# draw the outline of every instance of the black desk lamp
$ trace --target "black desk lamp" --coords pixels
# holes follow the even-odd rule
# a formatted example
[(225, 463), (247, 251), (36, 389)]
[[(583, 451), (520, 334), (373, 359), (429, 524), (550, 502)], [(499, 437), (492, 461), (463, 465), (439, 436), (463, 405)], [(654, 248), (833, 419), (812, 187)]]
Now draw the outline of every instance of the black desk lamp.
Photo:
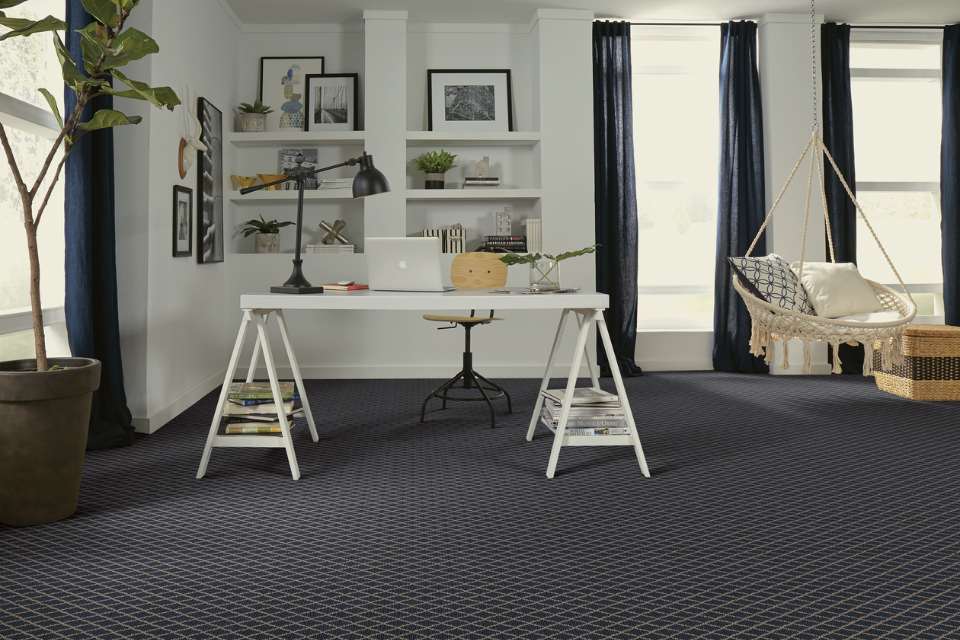
[(360, 169), (354, 178), (352, 188), (354, 198), (364, 197), (390, 191), (390, 187), (386, 178), (374, 165), (372, 156), (365, 153), (359, 157), (317, 169), (303, 168), (303, 154), (297, 154), (297, 167), (286, 172), (286, 177), (267, 183), (244, 188), (239, 191), (243, 195), (294, 180), (297, 184), (298, 194), (295, 255), (292, 274), (282, 286), (271, 286), (271, 292), (276, 293), (304, 294), (323, 293), (323, 286), (313, 286), (307, 281), (302, 272), (301, 244), (302, 238), (302, 224), (305, 184), (306, 180), (322, 172), (342, 167), (359, 165)]

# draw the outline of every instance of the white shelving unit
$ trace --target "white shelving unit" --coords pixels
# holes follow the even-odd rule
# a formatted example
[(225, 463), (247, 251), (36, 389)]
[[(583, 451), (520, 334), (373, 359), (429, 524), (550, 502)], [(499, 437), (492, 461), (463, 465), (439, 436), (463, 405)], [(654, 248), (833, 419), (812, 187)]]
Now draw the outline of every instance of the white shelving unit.
[(448, 200), (533, 200), (541, 198), (542, 193), (540, 189), (516, 188), (506, 188), (484, 187), (486, 188), (462, 189), (408, 189), (406, 195), (407, 201)]
[(333, 132), (315, 131), (281, 130), (283, 131), (249, 132), (226, 132), (225, 141), (230, 144), (238, 147), (253, 146), (285, 146), (294, 145), (298, 146), (320, 144), (364, 144), (366, 131), (337, 131)]
[[(280, 191), (268, 191), (264, 190), (243, 195), (238, 191), (231, 191), (226, 193), (226, 198), (231, 202), (238, 204), (251, 204), (267, 202), (287, 202), (295, 204), (298, 198), (297, 191), (288, 190)], [(333, 201), (354, 200), (351, 189), (331, 189), (329, 190), (310, 190), (304, 192), (304, 201)]]
[(460, 146), (533, 146), (540, 143), (540, 132), (527, 131), (499, 132), (485, 132), (459, 133), (428, 131), (408, 131), (406, 138), (408, 146), (433, 146), (437, 145)]

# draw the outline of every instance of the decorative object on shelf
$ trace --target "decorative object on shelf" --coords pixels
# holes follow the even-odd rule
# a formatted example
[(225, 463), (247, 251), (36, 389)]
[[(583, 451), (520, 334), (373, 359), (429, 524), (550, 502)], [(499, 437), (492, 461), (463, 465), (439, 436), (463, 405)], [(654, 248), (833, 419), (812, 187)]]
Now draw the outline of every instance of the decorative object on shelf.
[(510, 69), (432, 69), (427, 71), (428, 103), (428, 129), (432, 131), (512, 131), (514, 127), (512, 99), (511, 74)]
[(173, 190), (172, 233), (172, 257), (186, 257), (192, 255), (192, 233), (193, 190), (180, 185), (174, 185)]
[(441, 249), (442, 253), (455, 254), (465, 253), (466, 249), (465, 230), (461, 224), (454, 224), (454, 225), (426, 228), (419, 233), (420, 237), (436, 237), (441, 239)]
[(422, 154), (414, 160), (416, 168), (425, 174), (424, 189), (443, 189), (445, 186), (445, 173), (451, 169), (454, 165), (454, 161), (457, 156), (449, 153), (442, 149), (438, 151), (432, 151)]
[(484, 156), (481, 160), (477, 161), (472, 165), (473, 169), (473, 174), (468, 177), (477, 178), (485, 178), (489, 177), (491, 165), (489, 156)]
[[(278, 174), (286, 175), (288, 171), (297, 168), (297, 162), (299, 156), (303, 158), (302, 166), (306, 169), (318, 167), (319, 148), (285, 148), (278, 151)], [(318, 188), (318, 179), (314, 177), (305, 180), (305, 189), (314, 190)], [(287, 190), (295, 188), (294, 184), (288, 182), (283, 185), (283, 189)]]
[(352, 241), (341, 232), (346, 228), (346, 222), (343, 220), (335, 220), (333, 226), (321, 219), (319, 226), (324, 235), (321, 241), (325, 245), (340, 244), (347, 244), (352, 246)]
[(258, 99), (251, 103), (241, 103), (238, 108), (240, 129), (243, 132), (261, 132), (266, 131), (266, 124), (267, 116), (274, 111), (272, 107), (265, 105)]
[(188, 172), (193, 163), (195, 153), (206, 151), (206, 146), (200, 141), (201, 126), (196, 114), (196, 104), (192, 99), (188, 86), (184, 87), (184, 101), (180, 104), (180, 109), (183, 120), (183, 127), (178, 150), (178, 172), (181, 179), (186, 178)]
[(305, 131), (330, 131), (357, 130), (359, 119), (358, 89), (359, 77), (358, 73), (342, 73), (338, 74), (308, 74), (305, 79), (306, 112)]
[(230, 177), (233, 190), (239, 190), (243, 188), (253, 186), (259, 183), (260, 179), (256, 176), (247, 176), (231, 175)]
[(526, 218), (524, 223), (526, 234), (527, 251), (537, 253), (542, 252), (542, 220), (539, 218)]
[(551, 291), (560, 289), (559, 268), (559, 263), (568, 259), (594, 253), (599, 245), (593, 245), (582, 249), (561, 253), (556, 255), (536, 253), (521, 254), (511, 253), (503, 256), (499, 259), (509, 266), (520, 264), (530, 264), (529, 289), (536, 291)]
[(255, 249), (256, 253), (279, 253), (279, 235), (280, 229), (286, 227), (294, 225), (294, 223), (289, 221), (280, 222), (275, 219), (267, 221), (261, 213), (258, 219), (251, 219), (247, 221), (242, 225), (240, 230), (244, 238), (255, 235)]
[(354, 198), (364, 197), (390, 191), (389, 183), (381, 171), (375, 168), (372, 156), (364, 152), (361, 156), (328, 166), (317, 168), (303, 168), (302, 159), (298, 159), (298, 166), (280, 179), (276, 181), (241, 189), (240, 194), (245, 194), (275, 186), (291, 180), (296, 182), (298, 187), (297, 230), (292, 274), (283, 285), (271, 287), (271, 292), (299, 294), (322, 293), (324, 288), (312, 286), (302, 273), (302, 260), (301, 255), (305, 182), (322, 172), (344, 167), (351, 167), (359, 165), (360, 169), (354, 177), (352, 190)]
[(268, 104), (280, 105), (280, 113), (267, 115), (267, 130), (286, 129), (304, 129), (304, 114), (305, 76), (312, 74), (322, 74), (324, 70), (324, 58), (320, 56), (280, 56), (278, 57), (261, 57), (260, 61), (259, 100)]
[(224, 258), (223, 182), (222, 127), (222, 113), (210, 102), (201, 96), (197, 101), (197, 112), (201, 127), (200, 141), (205, 145), (205, 151), (198, 151), (197, 161), (198, 165), (197, 176), (198, 180), (197, 251), (197, 261), (202, 264), (223, 262)]
[(500, 187), (501, 185), (500, 177), (472, 177), (468, 176), (464, 178), (463, 185), (463, 189)]
[[(268, 187), (264, 190), (271, 191), (277, 191), (284, 190), (283, 183), (281, 181), (288, 174), (283, 173), (279, 174), (258, 174), (258, 178), (261, 184), (273, 183)], [(250, 185), (254, 187), (258, 185)]]
[(506, 204), (503, 208), (494, 212), (494, 231), (493, 235), (502, 236), (512, 236), (512, 207)]
[(528, 252), (526, 237), (518, 235), (487, 235), (481, 250), (486, 252), (499, 253), (524, 253)]

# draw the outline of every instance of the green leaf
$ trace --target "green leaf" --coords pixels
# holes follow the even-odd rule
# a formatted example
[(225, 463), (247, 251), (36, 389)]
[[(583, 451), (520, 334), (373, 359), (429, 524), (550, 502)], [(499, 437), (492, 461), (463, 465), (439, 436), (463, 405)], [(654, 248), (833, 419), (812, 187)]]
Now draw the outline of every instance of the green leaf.
[(129, 116), (121, 112), (110, 109), (101, 109), (96, 111), (90, 120), (79, 124), (78, 128), (84, 131), (90, 131), (124, 125), (137, 124), (143, 119), (139, 116)]
[(113, 95), (145, 100), (158, 107), (164, 107), (171, 110), (180, 104), (180, 100), (174, 91), (169, 87), (151, 87), (145, 83), (128, 78), (118, 70), (114, 69), (111, 74), (129, 87), (132, 93), (112, 91)]
[(577, 257), (595, 252), (599, 245), (595, 245), (583, 248), (578, 250), (570, 251), (559, 254), (554, 258), (557, 262), (575, 257)]
[(112, 0), (113, 4), (117, 6), (119, 10), (129, 12), (138, 4), (139, 0)]
[(0, 24), (11, 29), (10, 31), (0, 36), (0, 41), (6, 40), (10, 38), (23, 36), (24, 37), (39, 33), (62, 30), (66, 30), (66, 24), (61, 20), (52, 16), (48, 16), (42, 19), (37, 21), (21, 18), (8, 17), (4, 15), (0, 14)]
[(94, 19), (103, 24), (110, 26), (115, 26), (117, 15), (117, 7), (112, 0), (81, 0), (83, 7)]
[(65, 83), (70, 86), (78, 93), (85, 82), (89, 80), (77, 67), (75, 62), (58, 34), (54, 34), (54, 46), (59, 60), (61, 64), (62, 74)]
[(63, 120), (59, 110), (58, 103), (52, 94), (46, 88), (39, 88), (38, 90), (46, 100), (57, 122), (61, 129), (63, 128)]
[(121, 32), (114, 40), (111, 66), (121, 66), (149, 55), (160, 52), (159, 46), (155, 40), (145, 33), (135, 28), (128, 28)]

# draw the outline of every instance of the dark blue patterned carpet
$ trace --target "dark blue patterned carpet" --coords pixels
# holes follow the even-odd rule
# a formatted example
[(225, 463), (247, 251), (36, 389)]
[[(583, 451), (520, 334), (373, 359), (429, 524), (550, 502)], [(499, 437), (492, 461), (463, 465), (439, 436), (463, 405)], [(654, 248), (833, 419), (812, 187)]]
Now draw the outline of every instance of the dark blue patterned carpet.
[(303, 480), (291, 482), (282, 450), (216, 450), (206, 480), (193, 479), (214, 398), (203, 400), (157, 434), (128, 448), (89, 455), (78, 515), (65, 522), (26, 529), (0, 528), (0, 638), (29, 638), (478, 638), (662, 639), (709, 638), (960, 638), (960, 404), (912, 403), (883, 394), (861, 378), (782, 378), (709, 374), (658, 374), (627, 381), (654, 478), (642, 478), (630, 448), (564, 449), (556, 479), (543, 477), (551, 441), (544, 434), (528, 445), (522, 437), (537, 383), (507, 380), (519, 412), (491, 432), (480, 406), (461, 405), (418, 425), (419, 402), (435, 381), (327, 381), (308, 384), (323, 439), (314, 445), (302, 430), (296, 438)]

